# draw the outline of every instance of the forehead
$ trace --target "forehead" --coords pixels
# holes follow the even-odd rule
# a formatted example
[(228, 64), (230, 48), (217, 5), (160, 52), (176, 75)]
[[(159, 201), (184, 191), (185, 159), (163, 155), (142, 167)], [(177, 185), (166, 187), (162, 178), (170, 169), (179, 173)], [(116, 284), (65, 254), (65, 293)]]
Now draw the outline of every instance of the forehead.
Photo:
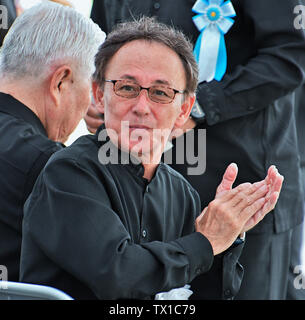
[(180, 89), (184, 89), (186, 80), (185, 71), (181, 60), (177, 53), (165, 45), (155, 41), (139, 40), (134, 40), (121, 47), (110, 60), (106, 68), (105, 77), (113, 79), (119, 79), (130, 76), (141, 82), (152, 83), (162, 81), (167, 83)]

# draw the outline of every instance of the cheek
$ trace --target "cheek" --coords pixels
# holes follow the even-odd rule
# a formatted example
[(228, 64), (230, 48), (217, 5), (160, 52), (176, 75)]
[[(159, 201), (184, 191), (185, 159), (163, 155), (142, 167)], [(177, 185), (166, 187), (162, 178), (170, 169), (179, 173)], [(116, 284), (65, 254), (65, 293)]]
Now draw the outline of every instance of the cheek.
[(79, 102), (80, 107), (83, 112), (86, 113), (88, 109), (91, 102), (91, 98), (90, 89), (88, 86), (84, 91), (84, 92)]
[(175, 122), (179, 115), (181, 111), (180, 107), (178, 107), (171, 105), (173, 106), (167, 106), (163, 108), (160, 108), (154, 112), (154, 117), (157, 121), (158, 124), (158, 128), (168, 129), (172, 129), (175, 123)]
[(125, 121), (126, 118), (127, 120), (127, 116), (129, 108), (127, 102), (127, 101), (122, 102), (118, 99), (115, 97), (113, 97), (105, 95), (104, 98), (104, 117), (106, 125), (106, 127), (108, 122), (108, 127), (112, 127), (115, 125), (117, 126), (121, 121)]

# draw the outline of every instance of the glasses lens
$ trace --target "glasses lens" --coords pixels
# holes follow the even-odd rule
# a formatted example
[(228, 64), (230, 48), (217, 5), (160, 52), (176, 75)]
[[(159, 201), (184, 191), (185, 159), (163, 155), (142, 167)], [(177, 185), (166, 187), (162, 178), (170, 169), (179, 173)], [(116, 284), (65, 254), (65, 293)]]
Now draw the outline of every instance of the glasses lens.
[(171, 103), (175, 96), (175, 93), (173, 89), (163, 86), (154, 86), (149, 88), (149, 96), (152, 101), (159, 103)]
[(136, 84), (131, 82), (125, 81), (117, 81), (115, 84), (114, 89), (115, 93), (120, 96), (123, 97), (130, 98), (134, 98), (138, 96), (140, 89), (139, 85)]

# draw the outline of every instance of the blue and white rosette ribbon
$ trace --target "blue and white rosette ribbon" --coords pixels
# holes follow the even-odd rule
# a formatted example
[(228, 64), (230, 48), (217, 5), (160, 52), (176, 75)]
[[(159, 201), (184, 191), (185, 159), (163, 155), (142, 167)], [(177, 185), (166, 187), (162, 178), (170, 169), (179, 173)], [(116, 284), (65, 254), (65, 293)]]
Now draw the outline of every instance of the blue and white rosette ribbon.
[(208, 82), (214, 79), (220, 81), (225, 73), (227, 65), (227, 57), (224, 36), (235, 22), (231, 18), (237, 16), (231, 1), (217, 0), (197, 0), (192, 9), (193, 12), (198, 13), (193, 18), (193, 22), (201, 33), (200, 34), (195, 45), (194, 54), (199, 66), (199, 82), (206, 81)]

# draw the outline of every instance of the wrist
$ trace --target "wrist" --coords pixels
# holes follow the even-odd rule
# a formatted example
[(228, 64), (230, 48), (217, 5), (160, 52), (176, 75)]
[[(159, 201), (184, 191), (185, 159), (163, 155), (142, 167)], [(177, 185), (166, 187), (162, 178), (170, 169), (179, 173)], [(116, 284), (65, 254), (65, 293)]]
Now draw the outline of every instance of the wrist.
[(191, 119), (197, 124), (205, 123), (206, 119), (205, 113), (202, 108), (198, 102), (199, 101), (195, 101), (195, 102), (190, 115)]
[(244, 232), (240, 234), (233, 243), (232, 246), (234, 246), (234, 247), (239, 245), (245, 242), (245, 232)]

